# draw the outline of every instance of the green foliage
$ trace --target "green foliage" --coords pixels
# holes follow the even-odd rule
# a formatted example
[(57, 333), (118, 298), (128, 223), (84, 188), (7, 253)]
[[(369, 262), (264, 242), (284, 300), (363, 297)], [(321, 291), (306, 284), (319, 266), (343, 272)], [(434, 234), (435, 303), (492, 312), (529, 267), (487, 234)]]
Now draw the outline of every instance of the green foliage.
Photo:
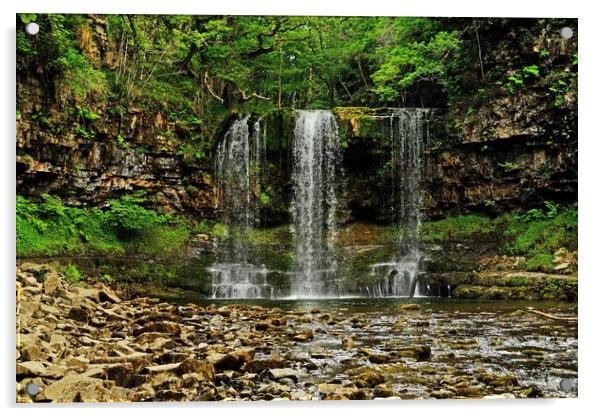
[(97, 208), (80, 208), (66, 207), (58, 197), (43, 194), (41, 203), (31, 202), (21, 196), (17, 196), (16, 205), (16, 225), (17, 255), (22, 256), (47, 255), (59, 255), (69, 253), (92, 253), (121, 254), (127, 252), (156, 256), (181, 255), (190, 236), (190, 229), (195, 229), (183, 219), (171, 217), (143, 207), (141, 197), (125, 196), (117, 200), (110, 201), (108, 210), (101, 210)]
[(508, 216), (505, 235), (512, 238), (511, 242), (507, 245), (507, 249), (510, 254), (527, 255), (534, 253), (544, 253), (551, 254), (559, 248), (575, 249), (577, 245), (577, 239), (578, 219), (576, 206), (561, 210), (558, 206), (552, 203), (547, 203), (547, 211), (537, 210), (531, 210), (522, 215)]
[(229, 232), (228, 227), (224, 224), (220, 223), (216, 223), (212, 228), (211, 230), (211, 234), (216, 237), (223, 239), (227, 238), (229, 234)]
[(536, 65), (528, 65), (517, 71), (515, 71), (513, 75), (508, 76), (506, 86), (507, 91), (513, 94), (523, 87), (528, 80), (538, 78), (540, 75), (540, 68)]
[(75, 106), (77, 116), (82, 120), (87, 121), (93, 121), (99, 119), (100, 117), (97, 113), (90, 109), (84, 108), (81, 107), (76, 105), (76, 108)]
[(426, 242), (433, 242), (449, 240), (455, 241), (459, 241), (463, 239), (468, 238), (476, 234), (488, 234), (494, 230), (494, 225), (489, 218), (483, 216), (473, 215), (450, 217), (442, 220), (424, 223), (421, 230), (421, 239)]
[(168, 216), (160, 214), (155, 211), (147, 209), (140, 205), (145, 200), (139, 197), (126, 195), (116, 200), (109, 201), (110, 210), (109, 213), (109, 221), (119, 229), (128, 233), (138, 233), (146, 229), (159, 225), (166, 224), (170, 220)]
[(399, 98), (400, 92), (414, 84), (418, 80), (430, 79), (445, 82), (445, 76), (448, 71), (444, 60), (460, 47), (460, 33), (456, 31), (450, 33), (442, 31), (437, 33), (431, 38), (425, 41), (408, 43), (409, 39), (404, 39), (402, 30), (399, 36), (399, 46), (389, 50), (384, 62), (372, 76), (375, 86), (375, 92), (385, 101), (394, 101)]
[(27, 24), (36, 20), (37, 16), (37, 14), (32, 14), (22, 13), (18, 15), (20, 19), (23, 24)]
[(79, 282), (85, 279), (85, 276), (82, 275), (75, 265), (69, 265), (59, 268), (60, 269), (58, 270), (64, 274), (67, 281), (68, 282), (74, 284)]
[(512, 162), (506, 161), (508, 162), (498, 163), (498, 166), (500, 166), (500, 167), (507, 171), (510, 171), (515, 170), (520, 168), (520, 165), (517, 164)]
[(527, 267), (542, 270), (554, 252), (563, 247), (569, 250), (575, 250), (577, 246), (578, 220), (577, 206), (562, 207), (550, 201), (546, 201), (542, 209), (536, 208), (521, 214), (505, 214), (496, 218), (473, 215), (450, 217), (442, 220), (424, 223), (421, 232), (421, 240), (425, 242), (462, 241), (468, 241), (472, 238), (482, 238), (488, 236), (499, 239), (504, 246), (504, 250), (507, 254), (527, 256)]
[(206, 156), (205, 152), (196, 146), (192, 145), (184, 144), (180, 144), (178, 154), (183, 156), (185, 161), (198, 161), (203, 160)]
[(79, 126), (75, 126), (74, 131), (77, 136), (83, 139), (87, 140), (91, 140), (95, 138), (96, 134), (94, 131), (78, 125)]
[(107, 274), (103, 274), (100, 278), (101, 281), (105, 283), (109, 284), (114, 282), (114, 278), (111, 275)]
[(530, 258), (527, 262), (526, 268), (530, 271), (550, 272), (554, 272), (554, 262), (553, 264), (554, 257), (552, 254), (546, 253), (537, 253)]
[(270, 205), (271, 201), (271, 197), (267, 193), (263, 192), (261, 192), (259, 196), (259, 200), (261, 205), (265, 206)]
[(124, 136), (120, 134), (118, 134), (115, 138), (119, 146), (125, 149), (125, 148), (129, 148), (129, 144)]
[(56, 65), (63, 73), (63, 80), (65, 85), (69, 88), (76, 99), (83, 99), (92, 94), (104, 94), (107, 90), (107, 82), (104, 73), (94, 68), (90, 62), (81, 54), (77, 50), (70, 48), (61, 56), (56, 61)]

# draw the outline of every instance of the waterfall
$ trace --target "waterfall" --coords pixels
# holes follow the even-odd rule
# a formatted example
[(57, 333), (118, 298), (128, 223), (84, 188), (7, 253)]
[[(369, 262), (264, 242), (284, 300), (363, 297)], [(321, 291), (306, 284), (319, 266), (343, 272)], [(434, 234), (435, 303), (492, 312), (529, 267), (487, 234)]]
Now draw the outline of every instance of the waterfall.
[(380, 277), (377, 287), (368, 294), (374, 296), (421, 296), (421, 290), (418, 280), (422, 259), (422, 255), (419, 248), (418, 240), (422, 219), (422, 189), (421, 185), (424, 177), (425, 163), (424, 152), (429, 139), (428, 117), (430, 109), (403, 108), (393, 109), (388, 118), (388, 132), (391, 150), (390, 154), (391, 190), (392, 211), (393, 217), (399, 228), (398, 249), (397, 258), (390, 262), (373, 264), (370, 270), (371, 275)]
[(215, 170), (219, 205), (222, 223), (227, 227), (228, 236), (221, 244), (218, 250), (219, 261), (208, 269), (212, 278), (212, 298), (265, 298), (270, 289), (266, 281), (267, 271), (265, 266), (257, 266), (249, 263), (249, 238), (252, 227), (258, 223), (258, 205), (257, 196), (259, 192), (261, 172), (265, 155), (265, 135), (261, 134), (260, 120), (256, 121), (251, 129), (249, 129), (249, 115), (234, 121), (218, 145)]
[(294, 191), (291, 206), (293, 220), (292, 227), (295, 242), (294, 259), (294, 269), (295, 277), (292, 286), (292, 296), (309, 298), (337, 295), (337, 288), (333, 286), (336, 270), (335, 250), (334, 246), (336, 235), (336, 182), (340, 161), (338, 129), (335, 117), (330, 111), (319, 110), (297, 111), (293, 145), (293, 167), (292, 178)]
[(424, 176), (424, 155), (426, 142), (429, 141), (427, 119), (429, 110), (423, 109), (394, 109), (390, 117), (391, 135), (391, 158), (396, 186), (394, 186), (395, 199), (398, 203), (396, 213), (396, 219), (400, 229), (400, 253), (395, 268), (398, 277), (405, 277), (408, 281), (407, 292), (394, 291), (393, 295), (419, 296), (420, 292), (417, 283), (422, 257), (418, 244), (418, 240), (422, 218), (422, 191), (421, 186)]

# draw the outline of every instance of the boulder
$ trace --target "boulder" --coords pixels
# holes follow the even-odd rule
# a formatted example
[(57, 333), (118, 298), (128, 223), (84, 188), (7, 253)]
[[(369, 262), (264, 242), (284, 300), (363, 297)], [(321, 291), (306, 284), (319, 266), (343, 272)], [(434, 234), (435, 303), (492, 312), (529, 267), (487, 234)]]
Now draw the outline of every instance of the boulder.
[(355, 386), (344, 386), (340, 384), (330, 383), (323, 383), (317, 385), (319, 393), (321, 397), (327, 400), (346, 400), (358, 390)]
[(89, 313), (85, 310), (82, 308), (71, 308), (68, 313), (67, 315), (67, 319), (71, 319), (80, 322), (88, 322), (89, 318)]
[(61, 279), (59, 274), (55, 272), (50, 272), (45, 275), (45, 280), (43, 286), (45, 295), (53, 295), (61, 286)]
[(270, 377), (276, 380), (280, 380), (284, 378), (289, 378), (296, 382), (299, 380), (300, 372), (291, 368), (274, 368), (269, 370)]
[(404, 348), (400, 349), (397, 354), (400, 357), (412, 357), (419, 361), (425, 361), (431, 359), (431, 350), (430, 346), (420, 345), (421, 346), (416, 346)]
[(354, 382), (356, 386), (360, 388), (367, 387), (374, 387), (384, 382), (385, 380), (383, 375), (376, 371), (372, 370), (365, 370), (354, 378)]
[(368, 360), (373, 363), (376, 364), (381, 364), (389, 362), (391, 358), (388, 354), (382, 353), (375, 353), (369, 352), (368, 355)]
[(101, 285), (101, 289), (98, 294), (99, 300), (100, 302), (119, 303), (121, 302), (121, 300), (114, 291), (107, 287), (103, 285)]
[(23, 360), (28, 361), (38, 361), (43, 359), (48, 355), (37, 345), (31, 345), (21, 349), (20, 352)]
[(246, 363), (243, 368), (245, 372), (250, 373), (260, 373), (266, 370), (266, 369), (283, 368), (285, 365), (284, 361), (279, 359), (267, 359), (265, 360), (252, 360)]
[(308, 342), (314, 339), (314, 333), (312, 329), (308, 329), (304, 331), (296, 334), (291, 338), (293, 341), (300, 342)]
[(179, 335), (182, 331), (181, 327), (178, 323), (172, 322), (149, 322), (141, 327), (134, 330), (132, 334), (136, 337), (144, 333), (151, 332), (165, 334)]
[(153, 400), (161, 402), (172, 401), (176, 401), (180, 402), (186, 400), (187, 397), (186, 394), (180, 391), (170, 390), (160, 390), (154, 395)]
[(188, 358), (179, 364), (175, 369), (175, 373), (179, 375), (189, 374), (194, 373), (197, 377), (197, 379), (205, 381), (209, 381), (213, 380), (215, 376), (215, 372), (214, 368), (212, 364), (206, 361), (202, 361), (192, 358)]
[(172, 363), (168, 364), (148, 366), (143, 369), (143, 373), (148, 374), (154, 375), (164, 373), (169, 373), (175, 371), (175, 369), (181, 364), (179, 363)]
[(42, 375), (45, 371), (46, 367), (42, 362), (36, 361), (24, 361), (16, 364), (16, 376), (38, 376)]
[(409, 304), (404, 304), (399, 307), (399, 310), (403, 312), (408, 311), (415, 311), (420, 309), (420, 305), (419, 304), (411, 303)]
[(49, 385), (42, 393), (45, 399), (55, 402), (63, 403), (74, 402), (93, 402), (124, 401), (128, 399), (127, 394), (122, 390), (111, 389), (115, 384), (110, 381), (104, 381), (97, 378), (88, 377), (80, 375), (69, 375)]
[(69, 289), (74, 296), (71, 300), (73, 304), (79, 303), (83, 300), (91, 300), (95, 302), (95, 303), (99, 302), (99, 290), (94, 288), (85, 288), (77, 286), (73, 286)]

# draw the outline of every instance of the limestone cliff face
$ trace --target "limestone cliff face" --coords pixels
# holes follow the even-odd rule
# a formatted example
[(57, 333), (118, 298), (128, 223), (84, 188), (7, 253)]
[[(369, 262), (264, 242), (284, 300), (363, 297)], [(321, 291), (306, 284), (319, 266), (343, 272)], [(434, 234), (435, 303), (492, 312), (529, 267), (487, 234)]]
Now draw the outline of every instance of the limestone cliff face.
[[(81, 138), (71, 133), (52, 131), (52, 126), (43, 125), (31, 116), (37, 112), (24, 99), (20, 107), (23, 114), (17, 121), (17, 193), (26, 196), (34, 196), (47, 193), (60, 195), (68, 204), (101, 206), (109, 199), (135, 191), (144, 191), (149, 204), (165, 212), (187, 212), (210, 217), (214, 215), (216, 200), (211, 177), (211, 161), (190, 163), (169, 142), (162, 134), (173, 129), (161, 113), (147, 114), (133, 109), (120, 121), (104, 117), (91, 122), (97, 132), (96, 137), (92, 139)], [(131, 138), (126, 146), (115, 139), (121, 133)], [(52, 120), (44, 122), (52, 124)]]
[[(576, 43), (558, 42), (555, 34), (544, 28), (526, 41), (517, 37), (510, 25), (486, 36), (491, 40), (483, 46), (483, 70), (490, 88), (467, 94), (463, 103), (451, 103), (432, 112), (424, 178), (425, 216), (435, 218), (447, 215), (475, 212), (493, 213), (539, 205), (543, 201), (572, 202), (577, 200), (577, 107), (576, 86)], [(144, 191), (148, 204), (164, 212), (186, 213), (203, 217), (215, 217), (218, 208), (213, 181), (213, 150), (228, 123), (228, 109), (215, 117), (214, 126), (188, 126), (172, 121), (165, 111), (146, 108), (111, 108), (100, 98), (78, 105), (62, 95), (60, 83), (45, 65), (35, 63), (18, 71), (17, 92), (17, 193), (29, 197), (45, 193), (57, 194), (71, 205), (103, 206), (107, 200), (135, 191)], [(383, 169), (390, 155), (385, 129), (390, 109), (334, 108), (339, 124), (345, 171), (344, 183), (346, 192), (343, 198), (348, 209), (341, 218), (391, 221), (391, 181)], [(294, 121), (291, 110), (282, 110), (274, 114), (262, 114), (268, 134), (266, 180), (270, 203), (263, 208), (262, 221), (267, 224), (287, 222), (290, 197), (290, 142)], [(102, 19), (90, 15), (78, 36), (79, 48), (93, 64), (113, 68), (116, 64), (115, 51), (117, 47), (105, 38)], [(192, 157), (183, 148), (185, 140), (202, 136), (210, 145), (202, 158)], [(536, 60), (539, 69), (527, 71)]]
[[(114, 122), (103, 118), (92, 122), (101, 133), (93, 140), (53, 132), (27, 115), (17, 121), (17, 192), (30, 197), (44, 193), (58, 194), (68, 203), (101, 206), (108, 200), (129, 192), (143, 190), (150, 204), (165, 212), (181, 212), (212, 218), (216, 211), (216, 201), (213, 183), (213, 163), (210, 156), (202, 163), (187, 161), (160, 133), (174, 129), (160, 113), (146, 114), (132, 110), (117, 130)], [(493, 213), (539, 205), (544, 201), (574, 202), (577, 195), (577, 143), (575, 137), (554, 137), (545, 132), (506, 137), (490, 137), (479, 142), (458, 140), (446, 135), (442, 111), (435, 111), (431, 117), (431, 142), (426, 154), (425, 195), (425, 216), (435, 218), (447, 215), (475, 212)], [(359, 218), (386, 221), (390, 220), (391, 184), (382, 170), (390, 154), (382, 124), (387, 124), (386, 110), (368, 110), (359, 117), (345, 118), (339, 108), (339, 122), (344, 148), (345, 185), (349, 219)], [(290, 190), (287, 172), (290, 168), (286, 134), (281, 133), (282, 124), (268, 122), (266, 127), (271, 136), (281, 137), (280, 143), (272, 143), (273, 149), (266, 154), (273, 173), (267, 177), (273, 190), (272, 203), (278, 205), (278, 222), (285, 222)], [(114, 139), (118, 130), (135, 138), (128, 146), (123, 146)], [(438, 147), (437, 142), (440, 138), (457, 143)], [(166, 143), (160, 149), (156, 143)]]
[(469, 143), (460, 144), (448, 149), (431, 151), (428, 161), (426, 208), (429, 215), (435, 217), (452, 214), (475, 212), (488, 212), (492, 213), (534, 206), (541, 206), (543, 201), (548, 200), (567, 203), (575, 202), (577, 197), (577, 152), (576, 139), (564, 143), (550, 142), (544, 137), (528, 136), (494, 140), (477, 144)]
[[(425, 172), (423, 180), (424, 198), (424, 213), (427, 218), (438, 218), (444, 216), (479, 212), (491, 214), (542, 205), (543, 201), (549, 200), (564, 203), (576, 202), (577, 196), (577, 147), (576, 132), (560, 137), (546, 130), (529, 133), (527, 129), (514, 136), (490, 136), (479, 141), (464, 140), (451, 134), (445, 124), (446, 113), (439, 110), (432, 112), (429, 118), (430, 135), (425, 158)], [(347, 196), (352, 218), (368, 218), (390, 221), (390, 207), (397, 203), (391, 199), (391, 184), (385, 169), (391, 150), (386, 133), (386, 126), (389, 122), (384, 109), (378, 110), (379, 116), (373, 117), (375, 110), (367, 109), (354, 109), (355, 117), (338, 111), (342, 134), (347, 136), (348, 147), (344, 150)], [(553, 113), (542, 113), (542, 122), (559, 125)]]

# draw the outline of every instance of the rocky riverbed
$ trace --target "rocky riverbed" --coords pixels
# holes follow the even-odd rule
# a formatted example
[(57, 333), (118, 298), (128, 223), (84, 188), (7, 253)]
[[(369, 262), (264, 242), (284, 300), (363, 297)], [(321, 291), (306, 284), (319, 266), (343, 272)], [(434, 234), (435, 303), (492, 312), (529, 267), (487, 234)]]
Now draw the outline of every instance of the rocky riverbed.
[(147, 298), (123, 299), (121, 294), (100, 283), (89, 285), (67, 283), (63, 275), (48, 265), (24, 263), (17, 267), (17, 335), (16, 374), (18, 402), (266, 400), (482, 398), (571, 397), (577, 396), (577, 342), (576, 303), (529, 303), (487, 302), (460, 303), (422, 300), (417, 304), (400, 299), (382, 301), (352, 299), (333, 302), (274, 302), (262, 304), (206, 303), (172, 304)]

